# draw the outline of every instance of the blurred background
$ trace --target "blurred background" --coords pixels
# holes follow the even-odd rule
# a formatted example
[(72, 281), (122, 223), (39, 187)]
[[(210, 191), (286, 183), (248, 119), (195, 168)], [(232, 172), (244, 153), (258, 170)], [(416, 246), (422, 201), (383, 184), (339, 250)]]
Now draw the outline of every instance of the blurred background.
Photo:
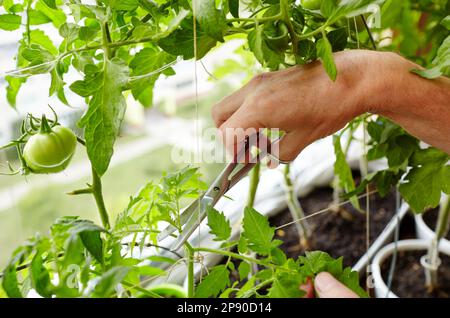
[[(211, 106), (240, 86), (258, 70), (251, 54), (245, 51), (242, 40), (237, 39), (215, 49), (196, 65), (191, 61), (181, 61), (174, 66), (177, 75), (166, 78), (162, 75), (156, 84), (154, 91), (154, 102), (152, 108), (144, 108), (127, 95), (127, 113), (109, 170), (103, 179), (105, 200), (112, 221), (127, 205), (130, 197), (148, 182), (160, 179), (163, 173), (177, 170), (187, 164), (173, 162), (171, 154), (176, 147), (185, 147), (184, 151), (195, 152), (201, 131), (214, 126), (210, 116)], [(90, 179), (90, 166), (84, 147), (79, 147), (68, 170), (55, 175), (0, 175), (0, 268), (5, 265), (14, 249), (35, 232), (46, 233), (56, 217), (75, 214), (98, 222), (96, 207), (91, 196), (70, 196), (65, 193), (84, 186)], [(57, 99), (47, 97), (51, 78), (47, 75), (33, 76), (23, 85), (17, 99), (17, 109), (10, 108), (6, 100), (6, 90), (5, 72), (15, 69), (15, 57), (20, 33), (2, 32), (0, 39), (0, 146), (17, 137), (22, 120), (28, 112), (38, 117), (44, 112), (51, 118), (50, 104), (58, 114), (60, 122), (80, 133), (76, 123), (87, 108), (84, 100), (67, 89), (66, 95), (71, 107), (61, 104)], [(0, 150), (0, 172), (8, 174), (8, 162), (15, 168), (20, 167), (14, 149)], [(199, 164), (192, 162), (193, 166), (198, 165), (205, 181), (210, 182), (221, 168), (221, 164)], [(63, 79), (69, 84), (81, 77), (73, 70)], [(52, 39), (59, 37), (53, 30), (42, 28)], [(197, 70), (197, 85), (198, 99), (196, 99), (195, 66)]]

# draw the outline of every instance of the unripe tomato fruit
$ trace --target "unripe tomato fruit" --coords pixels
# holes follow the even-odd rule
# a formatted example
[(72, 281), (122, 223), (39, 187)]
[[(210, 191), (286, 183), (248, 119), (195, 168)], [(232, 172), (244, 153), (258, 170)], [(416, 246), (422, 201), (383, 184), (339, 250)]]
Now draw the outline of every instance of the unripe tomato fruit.
[(264, 28), (264, 33), (266, 42), (271, 49), (275, 51), (280, 52), (286, 50), (289, 45), (290, 40), (287, 26), (282, 21), (278, 21), (273, 24), (266, 24)]
[(23, 157), (28, 167), (34, 173), (39, 174), (54, 173), (62, 171), (67, 167), (71, 160), (76, 149), (77, 139), (74, 133), (68, 128), (61, 126), (57, 126), (46, 132), (40, 132), (30, 137), (23, 150)]
[(302, 0), (301, 3), (304, 8), (311, 10), (319, 10), (321, 6), (322, 0)]

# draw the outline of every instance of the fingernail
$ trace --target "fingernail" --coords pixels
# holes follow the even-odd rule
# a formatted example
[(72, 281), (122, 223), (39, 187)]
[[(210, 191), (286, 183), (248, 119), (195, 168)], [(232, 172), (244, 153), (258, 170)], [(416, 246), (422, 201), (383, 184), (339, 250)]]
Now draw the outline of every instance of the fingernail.
[(326, 292), (334, 288), (336, 281), (334, 277), (330, 274), (326, 272), (322, 272), (317, 275), (315, 279), (315, 288), (316, 288), (318, 292)]
[(268, 165), (267, 163), (269, 169), (275, 169), (280, 165), (277, 162), (269, 159)]

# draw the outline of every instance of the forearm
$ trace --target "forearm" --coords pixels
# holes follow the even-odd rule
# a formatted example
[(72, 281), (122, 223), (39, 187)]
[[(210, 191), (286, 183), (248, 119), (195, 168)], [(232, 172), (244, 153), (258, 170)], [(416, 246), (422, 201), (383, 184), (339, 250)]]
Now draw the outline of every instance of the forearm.
[(374, 75), (374, 92), (365, 103), (370, 111), (377, 113), (390, 119), (400, 125), (411, 134), (427, 143), (450, 154), (450, 79), (443, 77), (433, 80), (425, 79), (409, 71), (419, 66), (400, 57), (387, 53), (381, 53), (376, 75)]

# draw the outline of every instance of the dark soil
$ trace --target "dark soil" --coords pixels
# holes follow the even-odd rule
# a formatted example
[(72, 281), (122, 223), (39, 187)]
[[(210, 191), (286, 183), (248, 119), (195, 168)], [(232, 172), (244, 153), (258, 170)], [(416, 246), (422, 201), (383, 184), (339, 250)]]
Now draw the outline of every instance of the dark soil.
[[(432, 292), (428, 292), (425, 286), (425, 277), (424, 270), (420, 263), (420, 258), (427, 252), (423, 251), (399, 251), (395, 270), (392, 282), (392, 291), (401, 298), (432, 298), (436, 297), (441, 298), (446, 298), (450, 297), (450, 257), (442, 254), (440, 256), (442, 263), (438, 270), (438, 278), (440, 285), (438, 289)], [(388, 257), (381, 266), (381, 272), (386, 283), (387, 283), (391, 257)]]
[[(434, 230), (436, 226), (439, 210), (439, 208), (437, 208), (428, 211), (423, 214), (423, 219), (430, 229)], [(450, 231), (448, 231), (445, 237), (448, 240), (450, 240)]]
[[(337, 257), (344, 256), (344, 266), (353, 266), (366, 251), (366, 217), (364, 213), (357, 210), (350, 205), (352, 204), (346, 204), (341, 208), (339, 212), (329, 211), (307, 219), (312, 234), (308, 241), (308, 248), (305, 250), (319, 250), (327, 252), (333, 257)], [(373, 242), (379, 235), (393, 216), (395, 212), (395, 193), (390, 193), (386, 197), (382, 198), (376, 194), (370, 195), (370, 242)], [(299, 199), (306, 215), (325, 209), (332, 203), (332, 196), (333, 190), (330, 188), (318, 188), (306, 197)], [(280, 246), (286, 252), (289, 257), (295, 258), (304, 253), (305, 248), (300, 246), (296, 226), (293, 224), (276, 231), (276, 238), (285, 242)], [(278, 227), (292, 221), (291, 215), (288, 209), (271, 218), (270, 222), (272, 226)], [(409, 225), (402, 237), (414, 236)], [(362, 208), (365, 207), (365, 198), (361, 198), (360, 203)]]

